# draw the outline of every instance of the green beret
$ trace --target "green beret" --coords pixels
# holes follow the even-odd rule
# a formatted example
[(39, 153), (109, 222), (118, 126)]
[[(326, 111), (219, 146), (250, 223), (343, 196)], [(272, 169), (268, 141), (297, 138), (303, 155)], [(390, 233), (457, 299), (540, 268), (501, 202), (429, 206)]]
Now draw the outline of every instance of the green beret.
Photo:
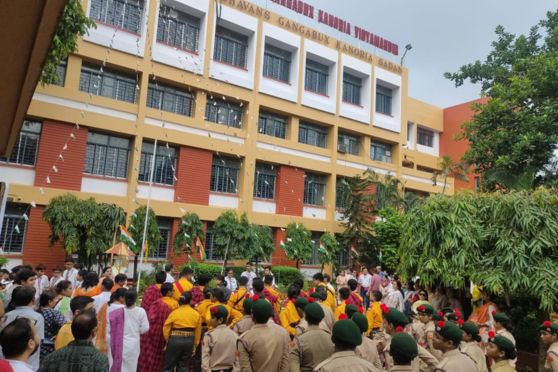
[(226, 307), (222, 305), (218, 305), (210, 308), (210, 313), (212, 318), (223, 319), (227, 319), (229, 314), (228, 315), (228, 311)]
[(384, 304), (381, 306), (382, 310), (383, 316), (386, 321), (396, 327), (400, 326), (404, 327), (409, 324), (409, 320), (403, 313), (398, 310), (397, 309), (388, 307)]
[(401, 362), (409, 362), (416, 358), (418, 354), (418, 347), (416, 342), (413, 337), (408, 334), (403, 332), (404, 333), (398, 333), (393, 336), (390, 343), (390, 348), (389, 352), (395, 359)]
[(444, 319), (439, 315), (437, 314), (439, 313), (433, 313), (432, 316), (432, 320), (438, 322), (436, 321), (440, 321)]
[(509, 322), (510, 320), (506, 313), (502, 312), (495, 312), (491, 315), (493, 315), (493, 319), (498, 322), (501, 323)]
[(454, 312), (454, 309), (451, 307), (443, 307), (441, 310), (441, 311), (445, 316), (445, 314)]
[(253, 302), (252, 299), (248, 298), (246, 298), (243, 303), (243, 309), (245, 314), (250, 315), (251, 315), (252, 311), (252, 306)]
[(453, 312), (449, 312), (451, 313), (445, 313), (446, 318), (451, 321), (455, 321), (454, 322), (458, 320), (459, 318), (457, 314)]
[(352, 346), (356, 347), (362, 343), (362, 335), (359, 328), (354, 321), (348, 319), (344, 319), (338, 321), (334, 323), (332, 331), (332, 340), (343, 344)]
[(511, 340), (503, 336), (498, 335), (498, 336), (493, 337), (489, 338), (489, 342), (490, 342), (496, 345), (499, 349), (505, 353), (506, 360), (507, 359), (511, 359), (511, 360), (515, 359), (517, 355), (515, 346), (514, 345)]
[(552, 323), (552, 322), (548, 320), (542, 323), (539, 327), (539, 331), (544, 331), (555, 334), (558, 334), (558, 324), (556, 323)]
[(273, 315), (272, 305), (266, 300), (264, 299), (258, 299), (252, 303), (252, 314), (256, 322), (261, 324), (267, 322), (269, 318)]
[(295, 301), (295, 307), (305, 309), (305, 308), (308, 304), (308, 300), (304, 297), (298, 297)]
[(318, 300), (322, 300), (322, 298), (321, 294), (317, 291), (314, 292), (309, 295), (311, 296), (309, 297), (314, 298)]
[(465, 322), (461, 327), (462, 331), (463, 331), (470, 335), (474, 338), (479, 335), (479, 329), (477, 325), (471, 322)]
[(351, 318), (353, 314), (359, 312), (359, 310), (357, 306), (353, 304), (347, 304), (345, 308), (345, 314), (349, 317), (347, 318)]
[(449, 322), (439, 321), (436, 327), (436, 332), (446, 340), (452, 341), (455, 345), (459, 345), (462, 340), (462, 332), (460, 328), (456, 324)]
[(429, 304), (422, 304), (416, 308), (417, 313), (429, 315), (433, 315), (434, 311), (434, 308)]
[(308, 303), (305, 308), (305, 316), (306, 318), (310, 318), (316, 322), (320, 322), (325, 316), (325, 314), (322, 307), (319, 303), (314, 302), (312, 303)]
[(359, 328), (362, 333), (367, 332), (368, 328), (368, 321), (366, 317), (362, 313), (358, 312), (357, 312), (352, 315), (351, 320), (355, 322)]

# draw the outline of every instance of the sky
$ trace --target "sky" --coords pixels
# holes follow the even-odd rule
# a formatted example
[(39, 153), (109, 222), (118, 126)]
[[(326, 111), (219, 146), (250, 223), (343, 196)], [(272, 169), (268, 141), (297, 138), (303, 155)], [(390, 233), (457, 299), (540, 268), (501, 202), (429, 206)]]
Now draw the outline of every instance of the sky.
[(413, 46), (405, 58), (404, 64), (409, 70), (409, 96), (442, 107), (447, 107), (478, 98), (480, 94), (480, 86), (469, 84), (456, 88), (453, 83), (443, 77), (443, 72), (456, 72), (462, 65), (479, 60), (483, 61), (491, 50), (491, 43), (495, 38), (494, 31), (497, 25), (502, 25), (509, 32), (517, 34), (528, 33), (530, 28), (544, 18), (547, 11), (558, 9), (558, 0), (469, 0), (465, 1), (447, 0), (304, 0), (315, 7), (316, 17), (318, 8), (351, 22), (352, 27), (357, 26), (366, 29), (399, 45), (400, 53), (397, 57), (386, 53), (356, 39), (301, 15), (268, 0), (249, 0), (252, 2), (284, 16), (294, 19), (327, 34), (399, 63), (405, 45), (409, 43)]

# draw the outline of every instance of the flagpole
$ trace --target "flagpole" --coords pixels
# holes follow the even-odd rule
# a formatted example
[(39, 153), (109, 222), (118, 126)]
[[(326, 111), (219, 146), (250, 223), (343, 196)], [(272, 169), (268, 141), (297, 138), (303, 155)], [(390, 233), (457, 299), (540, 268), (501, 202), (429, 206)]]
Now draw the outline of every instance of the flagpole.
[[(155, 162), (157, 151), (157, 143), (158, 141), (156, 137), (154, 144), (153, 156), (151, 160), (151, 166), (149, 178), (149, 182), (147, 204), (146, 213), (145, 217), (141, 248), (139, 261), (140, 268), (143, 263), (144, 252), (149, 214), (152, 191), (153, 176), (154, 172)], [(142, 269), (138, 269), (138, 273), (136, 287), (136, 292), (140, 293), (139, 292), (141, 274), (141, 270)]]

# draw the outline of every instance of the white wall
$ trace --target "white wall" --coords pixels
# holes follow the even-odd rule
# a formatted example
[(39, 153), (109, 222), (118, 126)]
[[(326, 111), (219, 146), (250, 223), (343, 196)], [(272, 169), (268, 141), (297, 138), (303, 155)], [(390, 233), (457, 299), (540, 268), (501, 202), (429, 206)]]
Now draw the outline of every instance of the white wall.
[(228, 208), (234, 209), (238, 208), (239, 202), (239, 198), (236, 196), (232, 195), (230, 196), (222, 194), (218, 194), (210, 193), (209, 198), (209, 206)]
[[(305, 40), (305, 52), (303, 70), (305, 76), (306, 66), (306, 61), (310, 59), (329, 66), (329, 71), (327, 92), (327, 96), (311, 92), (303, 89), (302, 98), (302, 104), (325, 112), (335, 113), (336, 109), (337, 85), (337, 72), (338, 52), (335, 50), (324, 46), (309, 40)], [(304, 75), (302, 84), (304, 85), (305, 77)]]
[(375, 77), (374, 90), (374, 97), (376, 92), (375, 88), (377, 84), (384, 86), (388, 88), (392, 89), (392, 115), (386, 115), (376, 112), (376, 108), (374, 108), (373, 125), (377, 127), (400, 133), (401, 131), (401, 85), (402, 83), (401, 76), (375, 66), (374, 73)]
[[(432, 147), (421, 145), (417, 142), (416, 147), (417, 151), (429, 154), (435, 156), (439, 156), (439, 150), (440, 144), (439, 137), (440, 139), (439, 133), (428, 128), (428, 130), (432, 131), (433, 133), (433, 145)], [(418, 133), (417, 135), (417, 140), (418, 142)]]
[[(343, 85), (341, 82), (341, 93), (339, 94), (340, 106), (340, 115), (366, 124), (370, 124), (371, 96), (371, 78), (372, 66), (365, 62), (344, 54), (341, 54), (342, 71), (350, 74), (361, 79), (361, 105), (359, 106), (344, 102), (343, 99)], [(341, 75), (340, 79), (342, 83), (343, 78)]]
[(270, 201), (254, 199), (252, 205), (252, 210), (255, 212), (266, 213), (270, 213), (274, 214), (276, 211), (276, 204), (274, 201)]
[(326, 219), (326, 210), (327, 209), (318, 207), (308, 206), (304, 205), (306, 206), (303, 206), (303, 217), (307, 218), (320, 219)]
[(4, 163), (0, 163), (0, 180), (9, 184), (16, 184), (32, 186), (34, 185), (35, 173), (34, 167), (14, 166), (9, 166)]
[(101, 194), (119, 196), (127, 196), (127, 191), (128, 185), (126, 180), (121, 181), (117, 180), (106, 179), (94, 177), (87, 177), (85, 174), (82, 178), (81, 189), (82, 192), (85, 192)]
[(209, 4), (209, 0), (165, 0), (165, 5), (171, 7), (200, 19), (200, 29), (197, 54), (191, 53), (187, 51), (178, 49), (172, 46), (157, 42), (157, 30), (159, 19), (159, 14), (160, 8), (157, 9), (154, 27), (152, 55), (154, 60), (168, 65), (199, 74), (203, 73), (205, 49), (207, 34), (207, 16)]
[[(152, 185), (151, 194), (151, 198), (155, 200), (174, 202), (174, 187), (166, 187), (162, 186)], [(149, 196), (149, 186), (144, 184), (139, 184), (137, 187), (137, 194), (136, 194), (138, 198), (147, 199)]]

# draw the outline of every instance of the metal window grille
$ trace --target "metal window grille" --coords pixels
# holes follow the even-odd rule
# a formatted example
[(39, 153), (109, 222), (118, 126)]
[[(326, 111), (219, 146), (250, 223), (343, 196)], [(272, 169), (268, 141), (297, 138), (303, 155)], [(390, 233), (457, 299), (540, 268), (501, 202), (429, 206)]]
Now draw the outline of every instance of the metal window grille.
[(240, 104), (226, 101), (208, 99), (206, 106), (206, 120), (220, 124), (231, 126), (237, 128), (241, 128), (242, 124), (242, 118), (243, 110)]
[(15, 145), (9, 158), (0, 157), (0, 161), (2, 161), (14, 164), (34, 166), (36, 161), (37, 153), (39, 145), (41, 129), (42, 124), (39, 122), (25, 120)]
[(347, 193), (351, 191), (348, 188), (345, 184), (345, 182), (342, 178), (338, 178), (336, 181), (336, 192), (335, 207), (338, 209), (344, 209), (348, 207), (347, 202)]
[(343, 78), (343, 101), (356, 105), (361, 105), (361, 90), (362, 80), (359, 78), (346, 73), (344, 73)]
[[(157, 152), (155, 158), (155, 167), (153, 175), (153, 182), (159, 184), (174, 185), (174, 180), (175, 174), (174, 170), (176, 167), (176, 152), (175, 148), (164, 145), (157, 145)], [(142, 145), (141, 158), (139, 170), (138, 180), (146, 182), (149, 182), (149, 179), (154, 149), (154, 143), (144, 143)]]
[(314, 92), (322, 94), (327, 94), (327, 90), (329, 70), (328, 66), (311, 60), (307, 60), (306, 63), (305, 89)]
[(392, 163), (392, 146), (389, 144), (373, 141), (371, 144), (371, 154), (370, 156), (372, 160), (389, 163)]
[(213, 160), (210, 184), (210, 190), (214, 192), (219, 192), (237, 194), (238, 192), (238, 182), (240, 170), (240, 162), (231, 158), (225, 158), (217, 156), (214, 156)]
[(338, 140), (338, 146), (340, 145), (344, 147), (345, 151), (346, 152), (350, 154), (357, 155), (359, 154), (360, 146), (360, 141), (359, 137), (344, 133), (339, 133)]
[(313, 205), (323, 206), (325, 203), (325, 197), (326, 179), (324, 176), (306, 173), (304, 181), (304, 204)]
[[(0, 247), (4, 253), (22, 253), (23, 250), (24, 240), (27, 224), (27, 220), (22, 217), (27, 208), (27, 205), (11, 203), (6, 204), (6, 210), (3, 221), (2, 229), (0, 233)], [(16, 230), (16, 224), (18, 228)]]
[(200, 28), (200, 19), (195, 17), (163, 5), (161, 5), (159, 16), (157, 31), (157, 41), (162, 42), (175, 47), (193, 52), (198, 52)]
[(110, 177), (121, 178), (126, 178), (127, 176), (130, 141), (125, 138), (89, 132), (88, 137), (88, 141), (86, 146), (85, 173)]
[(206, 259), (209, 261), (222, 260), (223, 256), (222, 255), (217, 253), (214, 244), (214, 235), (212, 230), (213, 226), (213, 225), (208, 223), (207, 225), (205, 237), (205, 244), (204, 246), (206, 255)]
[(306, 261), (305, 264), (310, 265), (319, 265), (320, 263), (318, 253), (322, 234), (318, 232), (312, 232), (311, 238), (313, 243), (312, 250), (312, 254), (310, 259), (307, 263)]
[(291, 52), (283, 50), (272, 45), (266, 44), (264, 53), (263, 76), (271, 78), (285, 82), (289, 82), (291, 61)]
[(259, 133), (285, 139), (286, 137), (287, 118), (266, 112), (260, 112), (259, 116), (258, 129)]
[(384, 87), (380, 85), (376, 85), (376, 112), (388, 115), (392, 115), (392, 90), (388, 88)]
[(434, 137), (434, 132), (432, 131), (421, 128), (417, 128), (417, 140), (418, 144), (429, 147), (433, 147)]
[(256, 165), (256, 172), (254, 184), (254, 197), (274, 200), (275, 188), (276, 174), (274, 166), (269, 164), (262, 164), (260, 163)]
[(96, 21), (109, 25), (134, 33), (139, 34), (141, 30), (143, 7), (143, 0), (91, 0), (90, 18)]
[(56, 68), (57, 81), (56, 81), (55, 85), (62, 86), (64, 86), (67, 67), (67, 61), (65, 60), (63, 61), (61, 61), (61, 62)]
[(327, 128), (320, 126), (307, 123), (303, 122), (300, 122), (299, 127), (299, 143), (325, 148), (327, 147)]
[(132, 103), (136, 103), (136, 78), (126, 75), (122, 73), (86, 65), (83, 65), (81, 71), (79, 89), (85, 92)]
[(148, 87), (147, 106), (153, 108), (186, 116), (192, 116), (193, 113), (194, 99), (193, 95), (188, 92), (158, 83), (150, 82)]
[(167, 258), (169, 248), (171, 232), (171, 221), (166, 218), (158, 218), (157, 221), (158, 226), (161, 237), (161, 241), (157, 247), (149, 247), (148, 257), (158, 259), (163, 259)]
[(246, 69), (246, 65), (248, 42), (248, 37), (233, 31), (221, 27), (217, 27), (215, 38), (214, 55), (214, 60), (218, 61)]
[(346, 249), (342, 249), (338, 254), (336, 258), (337, 265), (341, 268), (349, 265), (349, 258), (350, 254), (348, 250)]

